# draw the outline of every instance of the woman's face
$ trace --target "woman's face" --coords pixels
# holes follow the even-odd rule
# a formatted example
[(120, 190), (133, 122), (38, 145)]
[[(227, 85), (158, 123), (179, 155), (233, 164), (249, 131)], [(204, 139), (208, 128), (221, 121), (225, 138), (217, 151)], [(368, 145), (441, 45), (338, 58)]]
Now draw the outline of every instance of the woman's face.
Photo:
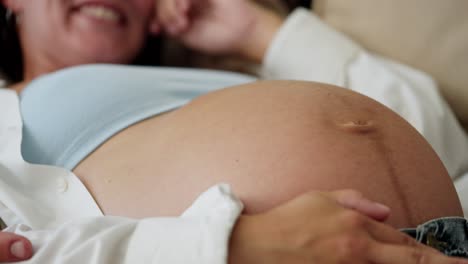
[(154, 0), (3, 0), (7, 6), (12, 4), (17, 5), (12, 8), (19, 17), (19, 31), (25, 57), (25, 63), (36, 58), (43, 57), (56, 63), (63, 67), (89, 63), (128, 63), (136, 56), (143, 45), (145, 39), (149, 32), (149, 27), (154, 11)]

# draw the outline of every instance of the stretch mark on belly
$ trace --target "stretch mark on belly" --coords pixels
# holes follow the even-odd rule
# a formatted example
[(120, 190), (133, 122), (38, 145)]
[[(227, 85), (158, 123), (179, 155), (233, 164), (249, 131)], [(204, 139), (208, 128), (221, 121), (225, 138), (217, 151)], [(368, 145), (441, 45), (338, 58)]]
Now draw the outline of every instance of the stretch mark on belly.
[(396, 194), (396, 198), (400, 201), (404, 215), (405, 221), (414, 227), (415, 222), (412, 215), (407, 198), (402, 187), (403, 187), (398, 176), (398, 174), (396, 166), (396, 162), (394, 158), (394, 153), (392, 153), (391, 149), (387, 144), (382, 133), (376, 133), (374, 140), (376, 144), (377, 150), (381, 155), (384, 159), (385, 163), (387, 166), (387, 170), (389, 173), (389, 177), (392, 185)]
[(379, 127), (375, 121), (363, 118), (354, 118), (356, 119), (339, 122), (338, 127), (344, 131), (359, 136), (364, 136), (374, 142), (377, 151), (380, 157), (382, 157), (384, 163), (387, 168), (385, 168), (389, 175), (388, 176), (393, 189), (396, 195), (396, 198), (401, 205), (404, 216), (402, 216), (407, 223), (414, 225), (414, 220), (410, 210), (407, 198), (402, 187), (402, 185), (397, 174), (396, 162), (390, 147), (386, 144), (385, 137), (381, 127)]

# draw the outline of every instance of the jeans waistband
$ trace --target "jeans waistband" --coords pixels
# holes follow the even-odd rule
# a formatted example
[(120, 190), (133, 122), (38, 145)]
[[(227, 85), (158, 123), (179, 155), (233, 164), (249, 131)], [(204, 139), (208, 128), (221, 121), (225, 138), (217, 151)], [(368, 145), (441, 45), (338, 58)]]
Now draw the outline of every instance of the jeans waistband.
[(427, 222), (415, 228), (402, 229), (401, 231), (411, 236), (421, 243), (432, 247), (449, 256), (468, 258), (468, 223), (466, 219), (461, 217), (446, 217), (442, 218), (436, 219)]

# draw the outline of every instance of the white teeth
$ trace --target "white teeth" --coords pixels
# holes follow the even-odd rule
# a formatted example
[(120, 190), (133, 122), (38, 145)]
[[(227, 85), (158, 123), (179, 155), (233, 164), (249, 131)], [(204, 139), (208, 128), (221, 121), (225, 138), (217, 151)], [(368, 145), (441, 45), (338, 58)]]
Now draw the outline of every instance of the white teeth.
[(88, 6), (83, 6), (80, 10), (81, 13), (100, 19), (110, 21), (118, 21), (121, 19), (121, 15), (114, 10), (106, 7), (104, 6), (90, 5), (86, 5)]

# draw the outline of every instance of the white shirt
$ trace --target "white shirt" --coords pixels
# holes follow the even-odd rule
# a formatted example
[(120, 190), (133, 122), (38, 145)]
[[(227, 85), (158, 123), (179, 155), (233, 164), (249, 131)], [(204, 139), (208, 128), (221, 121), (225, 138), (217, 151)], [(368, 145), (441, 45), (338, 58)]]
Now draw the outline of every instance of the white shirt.
[(232, 194), (228, 186), (224, 185), (215, 186), (199, 197), (191, 207), (179, 218), (158, 218), (139, 220), (117, 217), (104, 217), (94, 201), (83, 185), (73, 173), (59, 168), (27, 164), (23, 160), (20, 153), (21, 133), (21, 121), (17, 94), (10, 90), (0, 90), (0, 190), (0, 216), (8, 226), (7, 231), (18, 233), (30, 239), (36, 252), (30, 263), (113, 263), (225, 263), (227, 258), (227, 245), (231, 229), (242, 210), (242, 205)]
[[(17, 94), (11, 91), (0, 88), (0, 216), (8, 226), (8, 230), (25, 236), (32, 240), (36, 253), (28, 263), (123, 263), (226, 263), (229, 236), (233, 226), (242, 209), (242, 204), (234, 196), (227, 185), (218, 185), (207, 191), (179, 218), (154, 218), (141, 220), (104, 216), (84, 186), (72, 172), (48, 166), (30, 165), (23, 161), (20, 151), (21, 137), (21, 119)], [(295, 79), (317, 81), (342, 86), (364, 94), (382, 103), (397, 112), (417, 129), (429, 142), (441, 158), (453, 179), (468, 169), (468, 138), (441, 97), (433, 80), (423, 73), (388, 60), (371, 55), (345, 36), (333, 30), (308, 11), (299, 8), (289, 17), (276, 36), (266, 56), (260, 76), (270, 79)]]

